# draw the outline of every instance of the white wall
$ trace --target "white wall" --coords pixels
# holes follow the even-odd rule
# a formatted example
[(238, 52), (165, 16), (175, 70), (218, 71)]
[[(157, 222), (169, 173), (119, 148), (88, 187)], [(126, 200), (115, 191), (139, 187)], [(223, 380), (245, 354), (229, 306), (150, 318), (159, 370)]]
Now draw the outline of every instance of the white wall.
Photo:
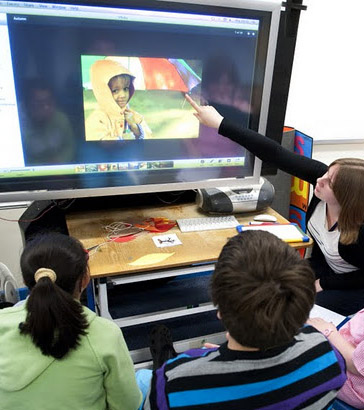
[[(316, 140), (348, 142), (352, 140), (356, 140), (364, 144), (363, 110), (364, 80), (364, 63), (363, 50), (364, 26), (363, 22), (364, 8), (364, 0), (304, 0), (303, 4), (307, 5), (307, 10), (301, 13), (290, 88), (285, 125), (293, 127), (311, 136)], [(351, 151), (356, 152), (363, 149), (363, 145), (351, 148), (344, 146), (343, 151)], [(326, 147), (336, 155), (341, 152), (335, 148)]]
[(313, 144), (313, 158), (321, 161), (329, 165), (333, 161), (338, 158), (349, 157), (355, 157), (359, 158), (364, 159), (364, 143), (360, 143), (356, 144)]
[(364, 93), (364, 62), (362, 42), (364, 35), (364, 25), (362, 19), (364, 12), (364, 0), (304, 0), (303, 4), (307, 5), (307, 10), (301, 12), (285, 122), (286, 126), (291, 126), (314, 138), (313, 157), (328, 164), (340, 157), (355, 157), (364, 158), (364, 128), (363, 123), (364, 113), (362, 100)]

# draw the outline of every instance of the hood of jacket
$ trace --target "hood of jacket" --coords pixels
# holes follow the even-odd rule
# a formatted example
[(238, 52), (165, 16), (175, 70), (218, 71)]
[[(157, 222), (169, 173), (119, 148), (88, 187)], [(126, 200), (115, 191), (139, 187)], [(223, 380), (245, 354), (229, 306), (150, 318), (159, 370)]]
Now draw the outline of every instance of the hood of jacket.
[(101, 110), (105, 111), (110, 117), (117, 117), (124, 112), (125, 108), (121, 109), (112, 96), (112, 94), (108, 84), (111, 78), (122, 74), (130, 76), (131, 78), (129, 90), (129, 101), (135, 92), (133, 82), (135, 78), (128, 69), (124, 67), (120, 62), (111, 59), (98, 60), (92, 64), (90, 71), (90, 75), (93, 92)]
[[(42, 354), (40, 349), (34, 345), (29, 335), (21, 335), (19, 329), (19, 324), (25, 321), (26, 317), (25, 302), (23, 305), (0, 310), (0, 343), (1, 347), (0, 362), (0, 390), (11, 392), (20, 391), (30, 384), (46, 370), (56, 359), (51, 356), (46, 356)], [(96, 317), (95, 313), (87, 309), (84, 309), (89, 323)]]

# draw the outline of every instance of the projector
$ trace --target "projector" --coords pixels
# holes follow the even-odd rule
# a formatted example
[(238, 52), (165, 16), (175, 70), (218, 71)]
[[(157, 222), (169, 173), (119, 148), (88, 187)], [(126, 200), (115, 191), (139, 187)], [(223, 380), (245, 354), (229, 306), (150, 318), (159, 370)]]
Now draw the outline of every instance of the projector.
[(199, 189), (197, 193), (196, 202), (199, 208), (206, 212), (218, 214), (249, 212), (262, 210), (268, 207), (273, 202), (275, 190), (273, 186), (269, 181), (262, 177), (261, 177), (258, 184), (251, 185), (250, 187), (225, 187), (217, 188)]

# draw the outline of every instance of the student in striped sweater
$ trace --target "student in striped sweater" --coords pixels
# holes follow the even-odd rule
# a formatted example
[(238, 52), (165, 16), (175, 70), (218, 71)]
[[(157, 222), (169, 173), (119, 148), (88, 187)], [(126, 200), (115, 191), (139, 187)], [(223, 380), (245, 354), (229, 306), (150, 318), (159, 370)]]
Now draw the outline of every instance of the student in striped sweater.
[(247, 231), (230, 239), (221, 252), (212, 278), (211, 289), (213, 303), (217, 306), (219, 316), (227, 330), (227, 342), (219, 347), (189, 350), (169, 360), (153, 373), (150, 389), (143, 409), (185, 409), (264, 410), (301, 409), (312, 410), (329, 409), (339, 389), (345, 381), (345, 365), (342, 357), (320, 332), (310, 326), (304, 326), (314, 302), (315, 293), (314, 274), (306, 260), (301, 259), (295, 250), (270, 233), (262, 231)]

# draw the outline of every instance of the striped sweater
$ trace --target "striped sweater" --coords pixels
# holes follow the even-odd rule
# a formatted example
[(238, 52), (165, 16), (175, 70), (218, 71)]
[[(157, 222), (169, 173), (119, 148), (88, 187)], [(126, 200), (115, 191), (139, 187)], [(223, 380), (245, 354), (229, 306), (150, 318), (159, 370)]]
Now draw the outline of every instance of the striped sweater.
[(345, 363), (341, 355), (334, 349), (323, 335), (310, 326), (305, 326), (290, 344), (263, 351), (245, 352), (229, 350), (226, 343), (217, 349), (195, 349), (187, 351), (168, 361), (159, 369), (153, 373), (151, 387), (144, 405), (144, 409), (174, 409), (181, 410), (186, 409), (253, 410), (275, 410), (302, 409), (311, 410), (330, 409), (337, 392), (346, 380), (345, 371)]

